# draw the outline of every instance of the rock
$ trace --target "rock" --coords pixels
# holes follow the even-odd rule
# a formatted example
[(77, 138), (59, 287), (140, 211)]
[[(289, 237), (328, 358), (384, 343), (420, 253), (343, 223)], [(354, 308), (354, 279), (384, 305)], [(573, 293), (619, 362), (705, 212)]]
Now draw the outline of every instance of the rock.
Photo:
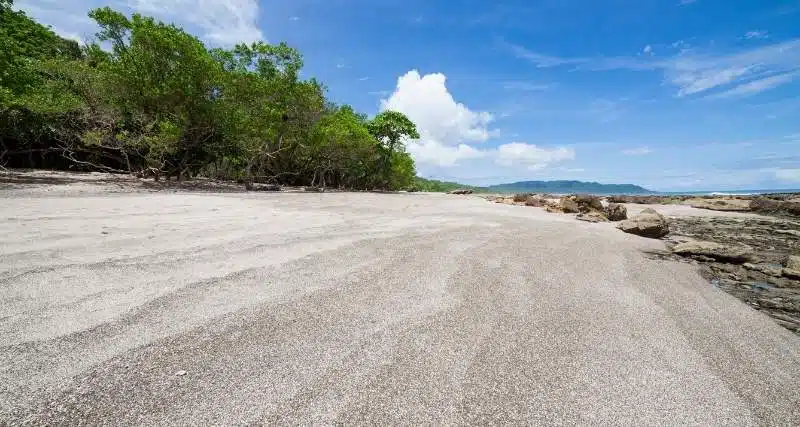
[(250, 190), (255, 191), (262, 191), (275, 192), (280, 191), (282, 190), (281, 186), (272, 184), (253, 184), (250, 189)]
[(781, 215), (800, 216), (800, 202), (795, 201), (794, 199), (790, 200), (775, 200), (764, 197), (760, 197), (750, 201), (750, 210), (760, 213), (776, 215)]
[(789, 269), (794, 270), (800, 271), (800, 256), (796, 255), (790, 255), (787, 259), (786, 264), (785, 262), (785, 267)]
[(460, 195), (468, 195), (473, 193), (473, 190), (471, 189), (456, 189), (448, 192), (447, 194)]
[(562, 198), (560, 201), (561, 210), (565, 213), (580, 213), (579, 205), (573, 200), (569, 198)]
[(768, 276), (776, 277), (780, 277), (782, 274), (782, 270), (780, 266), (776, 266), (768, 264), (756, 264), (746, 263), (742, 266), (749, 270), (757, 271), (762, 273)]
[(745, 212), (751, 210), (750, 205), (750, 201), (746, 200), (730, 198), (714, 198), (708, 199), (705, 198), (701, 199), (692, 199), (685, 201), (691, 206), (695, 208), (719, 211)]
[(574, 200), (578, 205), (580, 212), (584, 213), (592, 211), (603, 211), (603, 205), (601, 200), (599, 197), (587, 194), (575, 195)]
[(546, 202), (545, 200), (535, 196), (531, 196), (525, 201), (525, 205), (531, 207), (541, 207), (545, 206)]
[(627, 209), (624, 205), (615, 203), (610, 203), (604, 210), (605, 216), (611, 221), (621, 221), (627, 219)]
[(580, 220), (594, 223), (601, 222), (608, 222), (609, 220), (603, 213), (595, 211), (591, 211), (593, 212), (582, 213), (576, 216), (576, 219)]
[(674, 253), (684, 256), (705, 256), (721, 261), (737, 263), (741, 263), (749, 261), (753, 259), (753, 251), (751, 247), (746, 245), (725, 245), (714, 242), (702, 241), (696, 241), (678, 244), (672, 249)]
[(531, 194), (523, 193), (518, 193), (513, 196), (513, 201), (519, 203), (524, 203), (526, 202), (528, 198), (532, 196)]
[(180, 370), (175, 373), (175, 376), (183, 376), (187, 375), (187, 371), (183, 370)]
[(617, 227), (624, 232), (650, 238), (659, 238), (669, 234), (669, 224), (667, 220), (664, 216), (652, 209), (647, 208), (637, 215), (630, 219), (621, 222)]
[(796, 230), (774, 230), (775, 233), (793, 236), (798, 237), (800, 237), (800, 231)]
[(320, 187), (304, 187), (304, 191), (309, 192), (324, 192), (324, 189)]
[(800, 270), (798, 270), (787, 268), (783, 268), (782, 271), (782, 275), (788, 278), (800, 280)]

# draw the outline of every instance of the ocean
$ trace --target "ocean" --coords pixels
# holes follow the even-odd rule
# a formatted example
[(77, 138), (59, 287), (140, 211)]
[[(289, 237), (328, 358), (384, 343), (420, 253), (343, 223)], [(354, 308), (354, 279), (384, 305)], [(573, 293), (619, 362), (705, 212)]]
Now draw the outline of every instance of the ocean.
[(800, 189), (768, 189), (764, 190), (741, 190), (719, 191), (687, 191), (665, 192), (656, 192), (650, 194), (661, 195), (676, 195), (680, 196), (685, 195), (700, 195), (723, 196), (749, 196), (762, 194), (783, 193), (781, 194), (790, 193), (800, 193)]

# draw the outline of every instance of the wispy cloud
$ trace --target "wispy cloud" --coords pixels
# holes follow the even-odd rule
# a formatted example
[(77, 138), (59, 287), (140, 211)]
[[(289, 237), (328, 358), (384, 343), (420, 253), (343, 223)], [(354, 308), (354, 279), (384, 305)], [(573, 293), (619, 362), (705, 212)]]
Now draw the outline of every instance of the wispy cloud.
[(698, 0), (680, 0), (678, 4), (681, 5), (687, 5), (695, 3)]
[(648, 147), (637, 147), (635, 148), (625, 149), (621, 151), (623, 155), (632, 156), (641, 156), (646, 155), (651, 153), (653, 151)]
[(521, 81), (509, 81), (504, 83), (503, 84), (503, 88), (507, 90), (530, 91), (546, 91), (552, 89), (558, 85), (555, 83), (540, 83)]
[(729, 98), (750, 96), (773, 88), (791, 82), (798, 73), (796, 72), (791, 72), (789, 73), (781, 74), (772, 76), (749, 82), (723, 92), (711, 96), (708, 98), (717, 98), (722, 99)]
[[(657, 58), (649, 56), (611, 57), (604, 56), (590, 57), (560, 57), (534, 52), (521, 46), (505, 43), (515, 56), (533, 63), (537, 68), (547, 68), (569, 66), (577, 70), (600, 71), (619, 70), (642, 71), (660, 71), (664, 74), (665, 82), (675, 87), (677, 96), (687, 96), (768, 77), (780, 73), (789, 73), (800, 69), (800, 39), (783, 42), (730, 54), (706, 54), (688, 50), (683, 50), (678, 54), (663, 58)], [(797, 77), (792, 73), (788, 79)]]
[(365, 81), (369, 80), (369, 77), (367, 76), (363, 76), (365, 77), (361, 77), (357, 80), (361, 81)]
[(745, 33), (744, 38), (749, 40), (750, 39), (765, 39), (769, 37), (768, 31), (764, 31), (758, 30), (756, 31), (749, 31)]

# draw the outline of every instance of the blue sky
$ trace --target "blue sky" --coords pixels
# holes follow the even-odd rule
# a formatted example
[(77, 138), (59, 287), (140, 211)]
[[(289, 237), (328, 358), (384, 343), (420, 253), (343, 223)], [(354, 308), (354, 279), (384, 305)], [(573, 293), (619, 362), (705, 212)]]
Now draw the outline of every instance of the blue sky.
[(532, 0), (528, 1), (314, 0), (16, 0), (16, 5), (65, 36), (86, 39), (96, 31), (85, 15), (86, 9), (107, 4), (126, 12), (137, 11), (182, 25), (211, 45), (227, 45), (242, 40), (288, 41), (305, 55), (304, 77), (315, 76), (329, 86), (329, 97), (372, 115), (386, 107), (403, 111), (418, 124), (423, 139), (407, 144), (422, 176), (479, 184), (540, 179), (572, 179), (639, 184), (657, 190), (800, 188), (800, 25), (800, 0)]

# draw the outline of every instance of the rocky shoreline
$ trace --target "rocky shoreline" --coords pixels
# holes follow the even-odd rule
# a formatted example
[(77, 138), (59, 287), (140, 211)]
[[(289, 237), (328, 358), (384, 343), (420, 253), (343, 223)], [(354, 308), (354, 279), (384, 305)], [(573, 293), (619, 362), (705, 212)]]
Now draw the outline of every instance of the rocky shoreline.
[[(489, 201), (502, 204), (543, 208), (549, 212), (577, 214), (575, 219), (592, 222), (620, 221), (617, 226), (622, 231), (665, 241), (665, 250), (646, 254), (651, 257), (696, 264), (709, 283), (736, 297), (755, 309), (762, 311), (782, 326), (800, 335), (800, 194), (778, 194), (754, 196), (705, 197), (671, 196), (615, 196), (604, 198), (588, 195), (553, 196), (546, 194), (518, 194), (513, 196), (486, 196)], [(658, 205), (678, 205), (723, 212), (748, 212), (754, 215), (727, 214), (698, 216), (673, 216), (665, 217), (658, 212)], [(626, 205), (642, 204), (651, 206), (628, 220)]]

